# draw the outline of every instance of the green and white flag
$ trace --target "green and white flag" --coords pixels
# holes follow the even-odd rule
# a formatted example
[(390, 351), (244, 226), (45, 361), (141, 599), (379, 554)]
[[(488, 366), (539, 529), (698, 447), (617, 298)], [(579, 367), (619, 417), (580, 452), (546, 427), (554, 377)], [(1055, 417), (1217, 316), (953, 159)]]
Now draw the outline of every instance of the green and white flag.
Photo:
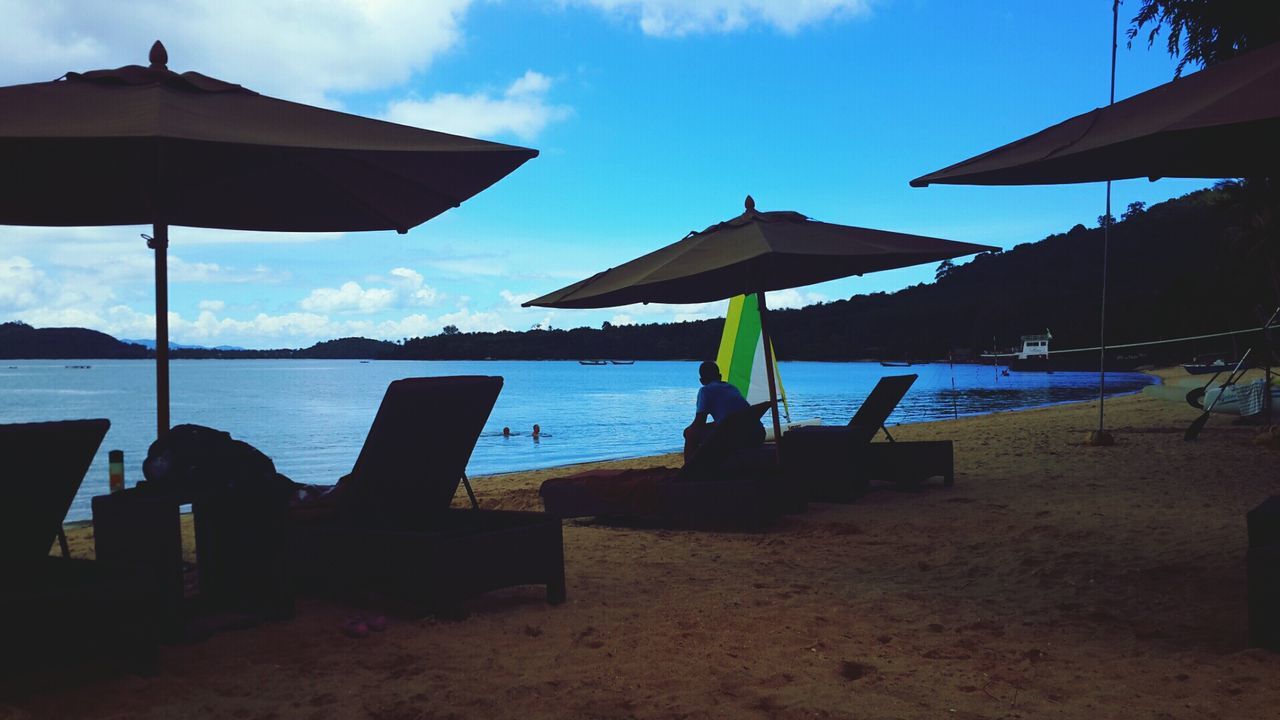
[[(766, 374), (760, 312), (756, 294), (734, 296), (730, 301), (717, 358), (717, 364), (725, 381), (736, 387), (751, 405), (769, 400), (768, 380)], [(774, 375), (778, 395), (781, 402), (780, 410), (786, 421), (790, 421), (786, 395), (775, 362)]]

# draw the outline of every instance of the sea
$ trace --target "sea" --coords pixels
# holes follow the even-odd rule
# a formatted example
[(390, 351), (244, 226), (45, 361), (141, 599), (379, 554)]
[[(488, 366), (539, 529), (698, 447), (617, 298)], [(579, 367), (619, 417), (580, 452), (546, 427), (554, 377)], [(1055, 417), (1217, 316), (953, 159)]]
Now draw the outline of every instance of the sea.
[[(504, 377), (504, 386), (467, 468), (472, 478), (507, 472), (675, 452), (682, 448), (682, 429), (694, 418), (697, 361), (638, 361), (633, 364), (592, 366), (566, 361), (173, 360), (171, 364), (171, 424), (192, 423), (217, 428), (251, 444), (272, 458), (278, 471), (301, 483), (331, 484), (350, 471), (388, 383), (396, 379), (421, 376), (492, 375)], [(920, 376), (890, 417), (890, 426), (1092, 399), (1097, 396), (1098, 374), (1081, 372), (1002, 374), (990, 365), (919, 364), (908, 367), (884, 367), (877, 363), (782, 362), (779, 366), (792, 420), (819, 419), (825, 424), (845, 424), (881, 376), (910, 373)], [(91, 497), (108, 491), (107, 453), (113, 448), (124, 451), (127, 486), (142, 479), (142, 463), (156, 432), (154, 364), (141, 360), (0, 360), (0, 423), (89, 418), (108, 418), (112, 423), (66, 519), (89, 519)], [(1108, 395), (1136, 392), (1156, 379), (1141, 373), (1108, 373)], [(449, 416), (449, 407), (424, 407), (423, 411)], [(540, 425), (541, 437), (531, 437), (532, 425)], [(480, 477), (474, 484), (500, 481)]]

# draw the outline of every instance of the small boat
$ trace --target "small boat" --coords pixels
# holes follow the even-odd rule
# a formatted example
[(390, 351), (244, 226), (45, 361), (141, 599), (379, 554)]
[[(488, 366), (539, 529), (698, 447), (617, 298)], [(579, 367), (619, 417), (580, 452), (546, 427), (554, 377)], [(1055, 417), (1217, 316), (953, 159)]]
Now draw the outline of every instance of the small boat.
[(883, 360), (878, 363), (883, 367), (909, 367), (913, 364), (909, 361), (883, 361)]
[[(1047, 331), (1043, 334), (1021, 336), (1022, 348), (1007, 358), (1008, 369), (1017, 372), (1041, 372), (1070, 371), (1097, 372), (1099, 368), (1098, 349), (1076, 349), (1050, 352), (1049, 345), (1053, 336)], [(1107, 372), (1130, 371), (1148, 360), (1146, 354), (1140, 351), (1119, 352), (1108, 350), (1105, 366)]]
[[(1225, 387), (1196, 388), (1187, 394), (1186, 398), (1189, 404), (1201, 410), (1208, 410), (1211, 406), (1214, 413), (1241, 415), (1243, 410), (1249, 409), (1251, 413), (1265, 407), (1266, 399), (1263, 392), (1264, 380), (1258, 380), (1249, 383), (1229, 385)], [(1270, 402), (1273, 408), (1280, 402), (1280, 387), (1273, 382), (1270, 388)]]
[(1235, 361), (1228, 362), (1222, 356), (1210, 356), (1208, 357), (1195, 357), (1191, 363), (1183, 364), (1182, 367), (1187, 373), (1194, 375), (1208, 374), (1231, 369), (1236, 365)]
[[(820, 417), (801, 420), (780, 422), (780, 426), (784, 435), (793, 428), (809, 426), (809, 427), (822, 425)], [(765, 442), (775, 442), (774, 433), (772, 423), (768, 421), (768, 417), (766, 414), (766, 422), (763, 423), (765, 427)]]
[(613, 365), (633, 365), (635, 362), (635, 360), (612, 360), (608, 361)]
[(577, 362), (581, 365), (592, 366), (604, 366), (610, 364), (605, 360), (580, 360)]

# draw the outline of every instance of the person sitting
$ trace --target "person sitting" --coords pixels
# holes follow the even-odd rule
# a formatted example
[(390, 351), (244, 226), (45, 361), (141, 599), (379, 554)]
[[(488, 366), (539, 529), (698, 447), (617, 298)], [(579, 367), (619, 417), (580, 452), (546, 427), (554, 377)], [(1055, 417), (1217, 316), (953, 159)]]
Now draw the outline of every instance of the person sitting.
[[(719, 368), (715, 362), (707, 361), (699, 365), (699, 378), (702, 386), (697, 393), (695, 417), (691, 425), (684, 430), (684, 457), (686, 461), (710, 434), (715, 427), (714, 422), (719, 422), (734, 412), (748, 407), (748, 403), (739, 390), (734, 386), (722, 380)], [(760, 440), (763, 441), (763, 427), (761, 426)], [(706, 422), (709, 415), (714, 423)]]

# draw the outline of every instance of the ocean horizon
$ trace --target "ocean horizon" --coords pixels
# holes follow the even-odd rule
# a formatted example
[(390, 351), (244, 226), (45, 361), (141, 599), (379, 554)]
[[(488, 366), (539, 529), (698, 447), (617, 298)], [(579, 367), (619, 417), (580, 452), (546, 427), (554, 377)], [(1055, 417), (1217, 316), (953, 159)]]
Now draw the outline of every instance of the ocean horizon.
[[(298, 482), (331, 484), (351, 469), (388, 383), (407, 376), (494, 375), (504, 377), (504, 387), (467, 466), (472, 478), (526, 470), (676, 452), (682, 447), (682, 429), (693, 419), (697, 380), (697, 361), (640, 361), (632, 365), (585, 366), (573, 361), (174, 360), (171, 365), (171, 423), (191, 423), (217, 428), (253, 445), (272, 458), (278, 471)], [(792, 420), (820, 419), (823, 424), (845, 424), (881, 376), (913, 373), (919, 377), (889, 419), (890, 426), (1093, 399), (1097, 394), (1097, 373), (1079, 372), (1002, 374), (991, 366), (936, 363), (887, 368), (872, 362), (783, 362), (779, 366)], [(0, 423), (103, 417), (112, 423), (66, 519), (89, 519), (91, 497), (107, 492), (107, 452), (113, 448), (125, 451), (126, 484), (131, 487), (143, 478), (141, 466), (155, 434), (154, 364), (147, 360), (9, 360), (0, 365)], [(1107, 395), (1131, 393), (1158, 380), (1142, 373), (1108, 373)], [(541, 425), (541, 438), (530, 437), (533, 424)], [(423, 409), (448, 415), (448, 407)]]

